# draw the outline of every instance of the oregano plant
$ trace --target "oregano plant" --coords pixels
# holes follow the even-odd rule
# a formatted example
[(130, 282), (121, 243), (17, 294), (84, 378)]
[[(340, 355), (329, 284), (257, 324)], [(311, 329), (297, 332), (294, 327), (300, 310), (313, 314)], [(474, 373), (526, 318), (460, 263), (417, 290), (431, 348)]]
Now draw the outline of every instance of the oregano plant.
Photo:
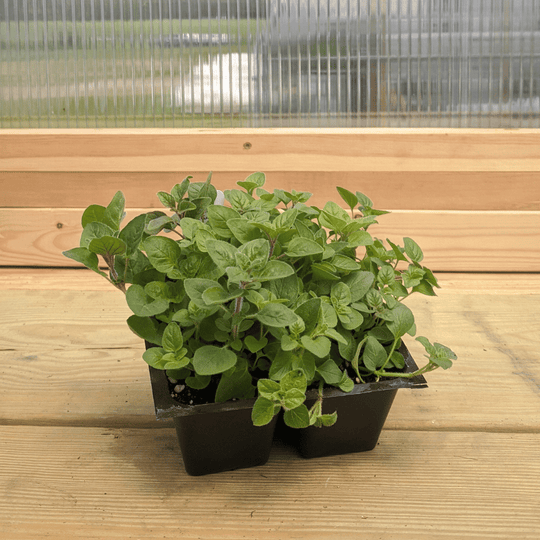
[[(164, 371), (173, 379), (195, 391), (211, 389), (216, 402), (256, 397), (252, 413), (253, 424), (263, 426), (283, 409), (285, 423), (291, 427), (330, 426), (338, 420), (338, 411), (323, 415), (324, 388), (332, 386), (349, 393), (357, 384), (393, 377), (413, 377), (439, 368), (448, 369), (457, 356), (447, 347), (421, 336), (416, 338), (426, 351), (427, 363), (414, 372), (404, 372), (405, 360), (398, 350), (404, 337), (417, 334), (414, 315), (404, 302), (411, 294), (435, 295), (438, 283), (432, 271), (422, 265), (423, 252), (416, 242), (409, 237), (398, 243), (373, 237), (368, 229), (387, 212), (374, 209), (372, 201), (364, 194), (337, 187), (345, 207), (329, 200), (322, 209), (308, 205), (311, 193), (276, 189), (271, 192), (264, 190), (265, 174), (258, 172), (237, 183), (239, 188), (219, 192), (211, 183), (211, 173), (206, 182), (193, 182), (189, 176), (170, 191), (157, 193), (165, 210), (138, 215), (123, 227), (125, 199), (119, 191), (107, 206), (91, 205), (83, 213), (80, 245), (63, 254), (99, 274), (124, 293), (132, 313), (127, 322), (132, 331), (151, 345), (142, 356), (151, 367)], [(315, 388), (319, 397), (309, 409), (305, 404), (307, 390)]]

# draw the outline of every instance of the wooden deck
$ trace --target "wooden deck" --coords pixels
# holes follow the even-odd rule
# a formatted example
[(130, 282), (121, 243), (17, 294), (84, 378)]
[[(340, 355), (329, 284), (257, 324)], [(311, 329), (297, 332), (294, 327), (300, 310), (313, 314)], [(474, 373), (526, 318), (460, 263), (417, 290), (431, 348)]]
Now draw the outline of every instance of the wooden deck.
[[(202, 477), (188, 477), (184, 471), (174, 429), (154, 419), (148, 372), (140, 356), (144, 347), (124, 324), (129, 312), (118, 292), (89, 270), (1, 269), (0, 277), (0, 539), (31, 540), (44, 538), (139, 539), (173, 538), (231, 540), (348, 539), (540, 539), (540, 353), (537, 345), (540, 326), (540, 274), (438, 274), (442, 287), (438, 298), (412, 297), (408, 304), (418, 310), (417, 323), (421, 332), (451, 346), (460, 357), (451, 370), (428, 373), (428, 390), (399, 390), (378, 446), (371, 452), (303, 461), (293, 450), (276, 443), (266, 466)], [(421, 355), (414, 341), (409, 342), (413, 355)]]

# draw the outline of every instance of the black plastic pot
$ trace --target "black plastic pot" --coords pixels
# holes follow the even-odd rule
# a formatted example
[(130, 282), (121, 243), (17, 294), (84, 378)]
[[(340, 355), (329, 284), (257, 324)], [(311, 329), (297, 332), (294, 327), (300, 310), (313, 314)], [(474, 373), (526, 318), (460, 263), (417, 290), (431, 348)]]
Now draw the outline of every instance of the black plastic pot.
[(277, 417), (268, 426), (254, 427), (250, 416), (255, 399), (231, 402), (189, 406), (180, 404), (171, 397), (165, 372), (149, 367), (156, 415), (158, 420), (172, 418), (174, 422), (186, 471), (190, 475), (197, 476), (262, 465), (268, 461), (270, 454)]
[[(323, 413), (339, 412), (336, 424), (330, 427), (297, 429), (289, 428), (280, 419), (279, 436), (284, 442), (294, 445), (303, 458), (311, 458), (367, 451), (372, 450), (376, 445), (387, 416), (398, 390), (402, 388), (427, 388), (426, 379), (421, 375), (410, 379), (404, 378), (389, 379), (375, 383), (357, 384), (349, 394), (336, 389), (326, 389), (323, 395)], [(405, 371), (410, 373), (419, 369), (407, 349), (403, 344), (399, 350), (404, 355), (406, 366)], [(309, 409), (315, 402), (317, 397), (317, 391), (309, 391), (306, 403)]]

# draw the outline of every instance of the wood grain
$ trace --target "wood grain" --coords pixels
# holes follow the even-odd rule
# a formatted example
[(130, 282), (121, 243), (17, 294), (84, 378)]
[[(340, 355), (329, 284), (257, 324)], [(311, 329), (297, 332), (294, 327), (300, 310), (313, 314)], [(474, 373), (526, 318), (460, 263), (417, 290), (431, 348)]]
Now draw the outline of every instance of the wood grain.
[[(57, 271), (25, 270), (27, 288), (13, 287), (13, 270), (0, 272), (11, 277), (0, 281), (0, 392), (4, 398), (0, 404), (2, 422), (12, 424), (114, 426), (155, 426), (146, 365), (142, 360), (143, 344), (126, 326), (125, 320), (131, 314), (120, 293), (110, 285), (105, 289), (100, 288), (106, 281), (85, 271), (69, 270), (58, 276), (58, 281), (44, 277)], [(536, 432), (540, 430), (538, 403), (540, 396), (540, 354), (538, 350), (538, 329), (540, 325), (540, 276), (492, 276), (491, 284), (478, 285), (478, 276), (441, 275), (440, 297), (413, 296), (406, 302), (415, 313), (418, 333), (451, 347), (459, 357), (452, 369), (428, 374), (429, 389), (399, 392), (386, 425), (386, 429), (464, 430)], [(422, 347), (411, 338), (406, 342), (419, 364), (424, 360)]]
[[(329, 200), (343, 204), (336, 190), (337, 185), (354, 192), (361, 191), (373, 200), (376, 208), (384, 209), (388, 208), (410, 210), (540, 210), (540, 171), (522, 172), (505, 171), (453, 172), (394, 171), (386, 172), (363, 171), (359, 172), (343, 171), (339, 172), (303, 171), (273, 171), (266, 174), (266, 190), (271, 191), (277, 188), (288, 190), (307, 191), (313, 193), (310, 203), (321, 208)], [(159, 207), (160, 203), (156, 195), (158, 191), (170, 191), (173, 186), (189, 175), (197, 182), (205, 181), (209, 171), (187, 169), (177, 172), (78, 172), (0, 172), (0, 206), (7, 207), (45, 208), (52, 207), (65, 208), (87, 206), (93, 203), (107, 204), (117, 190), (121, 190), (131, 208)], [(216, 187), (222, 190), (239, 188), (236, 183), (250, 174), (252, 170), (234, 172), (213, 170), (213, 182)]]
[(203, 477), (188, 477), (183, 470), (174, 429), (159, 430), (0, 426), (2, 453), (0, 459), (0, 532), (4, 538), (16, 540), (46, 538), (198, 538), (206, 540), (276, 540), (297, 539), (348, 540), (352, 538), (375, 539), (537, 539), (540, 531), (540, 438), (539, 434), (446, 433), (383, 431), (379, 445), (371, 452), (311, 460), (300, 459), (289, 448), (276, 445), (266, 466)]
[[(379, 218), (379, 225), (370, 228), (373, 235), (383, 239), (389, 238), (399, 243), (407, 236), (415, 239), (424, 250), (426, 265), (436, 271), (521, 271), (525, 272), (540, 271), (540, 212), (403, 211), (398, 210)], [(80, 220), (82, 209), (28, 209), (0, 209), (0, 266), (76, 266), (76, 263), (64, 257), (62, 251), (78, 246), (81, 232)], [(126, 222), (139, 213), (152, 210), (148, 209), (132, 209), (127, 212)]]
[[(111, 284), (95, 273), (84, 268), (65, 269), (61, 268), (0, 268), (0, 290), (13, 290), (34, 289), (43, 291), (48, 290), (92, 290), (111, 291)], [(533, 273), (527, 274), (503, 273), (470, 273), (440, 272), (436, 274), (441, 288), (437, 290), (437, 295), (461, 295), (480, 294), (484, 295), (515, 294), (529, 296), (540, 293), (540, 274)]]
[[(533, 130), (448, 130), (392, 129), (385, 130), (353, 129), (328, 130), (320, 129), (184, 130), (79, 130), (4, 130), (0, 135), (0, 171), (76, 171), (163, 172), (200, 170), (202, 162), (207, 170), (224, 171), (253, 170), (274, 171), (449, 171), (538, 172), (540, 168), (540, 132)], [(245, 143), (252, 145), (246, 150)]]

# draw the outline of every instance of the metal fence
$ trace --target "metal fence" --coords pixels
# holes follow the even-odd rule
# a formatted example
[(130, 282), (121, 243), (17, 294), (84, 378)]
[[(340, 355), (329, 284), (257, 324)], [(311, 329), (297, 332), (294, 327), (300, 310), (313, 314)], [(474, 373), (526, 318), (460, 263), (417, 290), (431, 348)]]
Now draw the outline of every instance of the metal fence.
[(0, 0), (0, 127), (238, 127), (285, 126), (536, 127), (540, 125), (540, 0)]

